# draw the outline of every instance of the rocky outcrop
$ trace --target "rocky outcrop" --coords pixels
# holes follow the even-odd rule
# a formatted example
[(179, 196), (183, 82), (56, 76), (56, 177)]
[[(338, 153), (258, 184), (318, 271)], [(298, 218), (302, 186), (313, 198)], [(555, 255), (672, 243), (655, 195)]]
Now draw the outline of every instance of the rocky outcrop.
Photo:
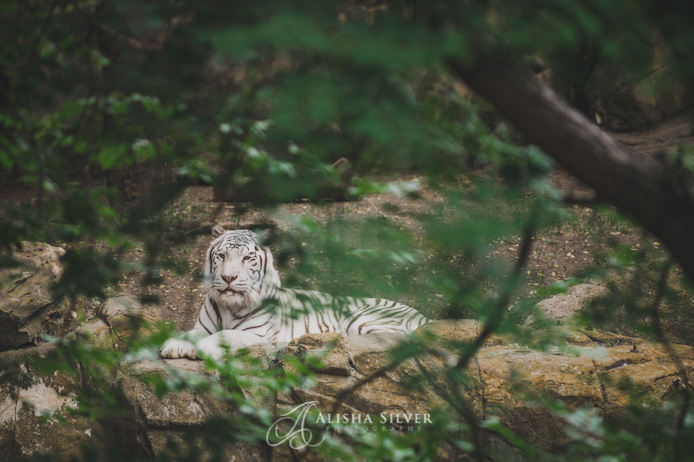
[[(0, 460), (13, 460), (49, 454), (56, 460), (82, 456), (84, 447), (100, 448), (105, 444), (114, 444), (115, 439), (137, 447), (139, 434), (113, 421), (106, 429), (96, 420), (70, 412), (77, 407), (77, 395), (85, 392), (86, 383), (93, 387), (87, 371), (81, 379), (59, 371), (43, 375), (33, 366), (56, 349), (52, 343), (43, 343), (37, 346), (0, 353)], [(135, 296), (122, 294), (104, 301), (95, 311), (95, 317), (65, 336), (69, 339), (83, 341), (102, 349), (120, 349), (126, 346), (144, 322), (153, 325), (160, 320), (156, 308), (141, 305)], [(106, 390), (89, 389), (89, 393), (106, 394), (112, 395), (114, 399), (131, 390), (128, 386), (134, 382), (125, 381), (120, 386)], [(94, 409), (93, 414), (99, 414), (99, 409)], [(178, 398), (185, 400), (187, 396), (183, 395)], [(198, 422), (190, 420), (189, 425)], [(125, 406), (128, 400), (122, 399)]]
[[(629, 393), (638, 388), (641, 405), (657, 405), (678, 390), (679, 369), (662, 349), (636, 339), (597, 331), (569, 333), (563, 350), (541, 352), (513, 344), (503, 337), (491, 337), (471, 363), (469, 377), (463, 393), (478, 419), (496, 416), (511, 430), (541, 448), (560, 452), (569, 442), (565, 418), (526, 398), (558, 400), (571, 410), (587, 407), (606, 417), (615, 417), (624, 412), (631, 399)], [(401, 335), (377, 334), (348, 338), (335, 334), (312, 334), (296, 339), (278, 353), (266, 346), (254, 346), (250, 356), (262, 359), (267, 366), (295, 372), (293, 358), (311, 355), (321, 356), (324, 367), (317, 370), (313, 387), (294, 387), (287, 393), (278, 393), (252, 402), (253, 407), (269, 409), (277, 415), (300, 404), (315, 401), (321, 414), (389, 415), (432, 415), (437, 407), (452, 421), (459, 419), (445, 403), (452, 391), (445, 374), (456, 355), (451, 346), (474, 339), (480, 327), (476, 321), (439, 321), (424, 327), (423, 332), (438, 341), (432, 352), (410, 359), (375, 376), (392, 362), (391, 350), (405, 340)], [(175, 381), (182, 374), (206, 374), (202, 361), (180, 360), (138, 362), (122, 374), (115, 386), (131, 416), (120, 423), (119, 437), (132, 453), (144, 456), (164, 455), (179, 456), (209, 443), (186, 435), (190, 430), (201, 429), (218, 417), (243, 416), (235, 405), (213, 393), (182, 392), (160, 396), (142, 378), (156, 376)], [(75, 405), (71, 390), (77, 385), (64, 382), (59, 375), (52, 377), (33, 376), (34, 383), (14, 398), (3, 389), (0, 396), (0, 459), (11, 447), (14, 455), (29, 455), (47, 451), (57, 456), (71, 454), (77, 446), (99, 432), (96, 423), (75, 417), (66, 426), (38, 424), (37, 410), (65, 409)], [(222, 446), (225, 460), (246, 461), (290, 461), (294, 456), (287, 445), (270, 446), (237, 441)], [(680, 359), (687, 369), (694, 367), (694, 348), (675, 346)], [(440, 447), (442, 457), (452, 457), (454, 448)], [(20, 401), (33, 402), (35, 411), (25, 411)], [(250, 388), (239, 390), (251, 399), (255, 392)], [(373, 379), (363, 387), (356, 386), (367, 377)]]
[(95, 317), (75, 331), (74, 335), (96, 342), (99, 346), (117, 349), (125, 348), (142, 326), (148, 325), (152, 326), (162, 319), (156, 306), (142, 305), (135, 295), (124, 293), (109, 298), (97, 306)]
[[(135, 365), (128, 373), (123, 375), (120, 386), (128, 406), (132, 411), (133, 427), (138, 429), (137, 439), (132, 441), (137, 446), (128, 452), (145, 454), (150, 457), (162, 456), (166, 459), (183, 459), (197, 451), (205, 451), (210, 442), (195, 436), (191, 446), (191, 435), (202, 433), (206, 425), (213, 425), (212, 435), (223, 435), (227, 433), (211, 422), (217, 418), (228, 418), (239, 415), (239, 411), (234, 404), (211, 393), (197, 393), (186, 391), (171, 393), (158, 397), (153, 388), (142, 382), (142, 378), (150, 374), (168, 377), (167, 367), (173, 367), (175, 374), (194, 374), (200, 376), (207, 376), (202, 362), (180, 359), (168, 361), (168, 365), (150, 362), (145, 362)], [(224, 455), (220, 460), (233, 460), (237, 462), (251, 462), (267, 460), (268, 448), (243, 442), (236, 441), (222, 445)], [(259, 356), (264, 354), (264, 348), (257, 348), (254, 353)], [(271, 406), (275, 397), (271, 397), (265, 406)]]
[[(464, 394), (479, 419), (497, 416), (509, 429), (543, 449), (557, 451), (566, 447), (570, 440), (565, 431), (567, 421), (533, 402), (522, 399), (520, 395), (561, 401), (571, 410), (587, 407), (597, 409), (602, 416), (617, 416), (624, 412), (630, 401), (629, 390), (639, 389), (643, 402), (660, 403), (678, 390), (678, 368), (664, 350), (637, 339), (596, 331), (567, 333), (566, 351), (542, 352), (512, 344), (500, 337), (490, 339), (471, 364), (470, 381)], [(349, 338), (340, 341), (325, 362), (332, 365), (333, 373), (319, 373), (316, 386), (310, 390), (294, 389), (291, 395), (278, 397), (278, 405), (291, 406), (316, 399), (322, 412), (330, 412), (336, 404), (334, 398), (341, 396), (337, 409), (374, 415), (382, 413), (420, 414), (431, 413), (435, 407), (447, 408), (445, 399), (452, 393), (444, 375), (451, 357), (426, 355), (406, 362), (346, 396), (340, 395), (360, 380), (389, 364), (389, 358), (384, 347), (392, 347), (400, 341), (397, 336), (380, 335)], [(476, 337), (480, 325), (474, 321), (440, 321), (424, 327), (442, 342), (466, 342)], [(694, 351), (691, 347), (677, 346), (678, 355), (687, 369), (694, 367)], [(316, 336), (305, 336), (292, 343), (289, 348), (300, 349), (307, 343), (316, 343)], [(411, 378), (426, 373), (428, 380), (414, 387)], [(623, 386), (626, 380), (631, 384), (631, 389)]]
[(19, 265), (15, 267), (0, 270), (0, 351), (29, 344), (40, 338), (42, 334), (61, 335), (77, 327), (76, 317), (70, 314), (80, 309), (80, 302), (75, 306), (66, 300), (55, 304), (51, 294), (51, 285), (59, 279), (62, 273), (60, 258), (65, 253), (64, 249), (43, 243), (30, 243), (24, 242), (21, 251), (14, 252), (13, 258)]
[(540, 311), (549, 319), (565, 322), (582, 309), (586, 307), (587, 303), (596, 298), (605, 295), (608, 291), (605, 286), (591, 283), (585, 283), (572, 286), (567, 293), (554, 295), (539, 302), (537, 305)]
[(69, 411), (77, 406), (75, 399), (75, 380), (62, 374), (41, 375), (25, 367), (9, 367), (5, 365), (2, 371), (0, 385), (0, 460), (8, 461), (31, 457), (53, 455), (57, 458), (80, 454), (81, 444), (91, 440), (93, 432), (98, 432), (100, 424), (85, 417), (73, 416)]
[[(418, 356), (393, 365), (393, 358), (408, 345), (404, 336), (393, 334), (375, 334), (346, 338), (334, 333), (304, 335), (280, 350), (268, 345), (252, 346), (249, 357), (268, 372), (276, 371), (301, 378), (309, 365), (315, 373), (314, 382), (268, 393), (252, 380), (237, 380), (233, 371), (208, 374), (202, 361), (176, 360), (161, 361), (154, 350), (129, 357), (128, 363), (113, 362), (107, 379), (98, 380), (77, 361), (71, 365), (79, 374), (63, 369), (53, 373), (40, 373), (27, 358), (40, 358), (53, 350), (52, 343), (0, 353), (0, 461), (46, 455), (57, 460), (81, 455), (83, 445), (97, 451), (119, 451), (125, 456), (180, 458), (216, 447), (224, 461), (294, 461), (297, 455), (286, 443), (271, 447), (261, 437), (248, 435), (247, 423), (236, 429), (219, 424), (224, 418), (246, 423), (265, 412), (267, 425), (277, 416), (304, 403), (313, 403), (321, 415), (371, 416), (380, 425), (380, 415), (392, 416), (385, 425), (399, 431), (408, 431), (397, 416), (421, 416), (421, 426), (432, 425), (432, 432), (443, 426), (441, 421), (429, 423), (423, 416), (444, 419), (447, 427), (463, 420), (448, 404), (453, 394), (460, 393), (477, 420), (497, 417), (507, 428), (540, 448), (559, 453), (569, 444), (566, 418), (536, 403), (547, 399), (560, 402), (570, 410), (589, 408), (606, 418), (619, 418), (637, 395), (640, 406), (657, 406), (680, 389), (682, 382), (677, 364), (663, 349), (638, 339), (604, 332), (557, 329), (565, 340), (554, 350), (545, 353), (515, 344), (506, 337), (491, 336), (469, 364), (464, 387), (453, 389), (449, 375), (462, 346), (479, 335), (481, 324), (471, 320), (433, 322), (418, 332), (428, 339), (427, 348)], [(60, 275), (60, 249), (43, 244), (26, 247), (25, 271), (5, 278), (2, 289), (10, 301), (3, 304), (0, 338), (8, 344), (23, 344), (48, 330), (44, 321), (54, 319), (45, 310), (64, 314), (69, 306), (52, 307), (47, 286)], [(142, 306), (135, 297), (123, 293), (98, 305), (93, 318), (66, 337), (110, 350), (126, 347), (146, 320), (151, 326), (159, 319), (157, 308)], [(600, 286), (581, 285), (572, 287), (568, 294), (552, 297), (539, 305), (550, 318), (566, 320), (588, 299), (602, 294)], [(175, 384), (192, 375), (198, 383), (209, 384), (196, 392), (162, 393), (154, 384), (164, 382)], [(675, 344), (673, 348), (684, 369), (691, 370), (694, 365), (694, 348)], [(100, 419), (72, 412), (86, 391), (91, 400), (84, 410)], [(235, 388), (221, 393), (217, 377), (227, 373)], [(456, 458), (456, 448), (443, 446), (437, 448), (444, 459)], [(247, 399), (241, 406), (229, 397), (229, 392)], [(320, 358), (320, 367), (313, 361), (297, 363), (296, 358)], [(484, 435), (489, 444), (502, 444), (490, 435)], [(221, 439), (205, 439), (221, 433)]]

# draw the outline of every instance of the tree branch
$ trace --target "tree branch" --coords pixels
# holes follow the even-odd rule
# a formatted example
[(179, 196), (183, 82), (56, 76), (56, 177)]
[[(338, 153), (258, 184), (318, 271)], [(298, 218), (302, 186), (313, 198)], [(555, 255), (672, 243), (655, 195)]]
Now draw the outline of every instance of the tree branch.
[(454, 60), (449, 63), (450, 69), (475, 91), (495, 105), (525, 136), (566, 169), (595, 190), (599, 196), (631, 215), (665, 244), (693, 282), (694, 280), (694, 200), (685, 183), (669, 164), (631, 152), (620, 146), (614, 139), (561, 99), (552, 90), (537, 79), (527, 67), (517, 62), (495, 60), (488, 56), (482, 56), (470, 66)]

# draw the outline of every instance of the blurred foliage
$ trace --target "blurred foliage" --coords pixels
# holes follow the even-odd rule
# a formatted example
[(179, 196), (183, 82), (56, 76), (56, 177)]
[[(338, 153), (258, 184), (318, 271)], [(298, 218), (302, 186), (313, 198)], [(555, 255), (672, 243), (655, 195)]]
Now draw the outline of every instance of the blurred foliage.
[[(53, 289), (56, 298), (84, 295), (103, 298), (127, 271), (141, 270), (144, 283), (157, 283), (161, 267), (183, 267), (170, 256), (172, 247), (190, 242), (197, 225), (168, 214), (167, 208), (188, 185), (212, 184), (235, 201), (271, 211), (279, 204), (300, 200), (354, 199), (380, 191), (414, 199), (421, 193), (416, 181), (389, 182), (397, 175), (419, 178), (441, 197), (437, 204), (412, 216), (409, 227), (392, 218), (318, 220), (299, 216), (293, 229), (270, 237), (279, 265), (287, 275), (285, 284), (342, 294), (384, 296), (412, 304), (432, 318), (474, 318), (495, 322), (502, 331), (516, 333), (523, 342), (547, 349), (552, 336), (529, 338), (520, 327), (535, 312), (534, 302), (608, 268), (618, 268), (632, 279), (616, 279), (613, 293), (587, 310), (583, 322), (589, 327), (612, 327), (649, 336), (649, 301), (665, 256), (644, 239), (641, 251), (615, 244), (613, 253), (602, 256), (603, 266), (533, 294), (504, 259), (489, 256), (498, 243), (520, 236), (534, 210), (538, 236), (570, 217), (548, 177), (552, 162), (533, 146), (528, 146), (483, 102), (476, 99), (445, 71), (450, 60), (473, 62), (478, 50), (491, 50), (550, 67), (571, 87), (572, 103), (586, 112), (584, 87), (597, 62), (608, 59), (628, 78), (644, 74), (654, 64), (653, 40), (663, 43), (668, 53), (659, 62), (690, 83), (694, 72), (694, 3), (682, 0), (408, 1), (339, 1), (169, 2), (30, 0), (0, 3), (0, 189), (0, 265), (10, 265), (9, 252), (29, 239), (67, 245), (64, 279)], [(676, 400), (662, 408), (635, 406), (628, 426), (606, 421), (586, 409), (571, 412), (553, 402), (541, 404), (567, 416), (575, 443), (562, 457), (542, 452), (491, 419), (477, 424), (533, 460), (670, 460), (689, 451), (691, 424), (674, 436), (672, 420), (691, 411)], [(205, 361), (218, 380), (203, 376), (147, 377), (158, 392), (203, 391), (233, 403), (241, 412), (201, 429), (181, 457), (197, 461), (196, 444), (214, 450), (218, 437), (256, 441), (272, 420), (237, 390), (252, 387), (261, 396), (311, 381), (312, 369), (297, 360), (295, 375), (284, 375), (243, 354), (221, 362)], [(124, 406), (113, 385), (127, 362), (154, 358), (164, 333), (131, 344), (125, 352), (99, 350), (81, 342), (57, 340), (59, 353), (36, 366), (82, 376), (85, 385), (75, 411), (106, 423), (117, 421)], [(463, 458), (493, 449), (476, 447), (470, 437), (471, 425), (442, 415), (439, 421), (449, 423), (423, 432), (353, 434), (352, 446), (330, 436), (320, 450), (333, 459), (434, 460), (441, 442), (451, 443)], [(682, 321), (675, 337), (691, 342), (691, 282), (674, 283), (663, 295), (669, 314)], [(671, 157), (692, 172), (692, 150), (682, 148)], [(348, 159), (356, 175), (344, 176), (330, 165), (341, 157)], [(135, 265), (123, 257), (135, 247), (144, 247), (148, 256)], [(110, 454), (111, 460), (133, 460), (122, 446)], [(401, 362), (423, 350), (402, 348)], [(465, 373), (457, 370), (448, 379), (465, 383)], [(536, 319), (534, 327), (548, 327), (546, 320)]]

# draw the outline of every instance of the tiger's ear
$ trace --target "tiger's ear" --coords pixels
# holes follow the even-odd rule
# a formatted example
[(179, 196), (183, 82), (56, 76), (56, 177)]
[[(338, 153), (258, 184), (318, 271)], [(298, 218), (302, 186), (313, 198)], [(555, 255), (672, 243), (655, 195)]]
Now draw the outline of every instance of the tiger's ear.
[(220, 236), (226, 232), (226, 230), (219, 224), (214, 224), (211, 229), (212, 235), (216, 238)]
[(264, 252), (266, 257), (265, 272), (262, 285), (262, 296), (265, 297), (271, 295), (274, 290), (281, 288), (281, 282), (278, 271), (275, 268), (273, 255), (269, 248), (263, 247), (262, 249)]

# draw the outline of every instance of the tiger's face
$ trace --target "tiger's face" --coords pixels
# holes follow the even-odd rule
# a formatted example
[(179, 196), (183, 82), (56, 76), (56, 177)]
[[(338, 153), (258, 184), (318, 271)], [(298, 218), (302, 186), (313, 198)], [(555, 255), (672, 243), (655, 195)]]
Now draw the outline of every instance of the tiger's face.
[(246, 307), (257, 306), (272, 288), (280, 286), (279, 276), (274, 266), (272, 255), (268, 249), (259, 246), (254, 232), (247, 230), (227, 231), (219, 225), (214, 225), (212, 231), (216, 238), (211, 244), (206, 254), (205, 275), (205, 284), (211, 297), (224, 305), (240, 305)]

